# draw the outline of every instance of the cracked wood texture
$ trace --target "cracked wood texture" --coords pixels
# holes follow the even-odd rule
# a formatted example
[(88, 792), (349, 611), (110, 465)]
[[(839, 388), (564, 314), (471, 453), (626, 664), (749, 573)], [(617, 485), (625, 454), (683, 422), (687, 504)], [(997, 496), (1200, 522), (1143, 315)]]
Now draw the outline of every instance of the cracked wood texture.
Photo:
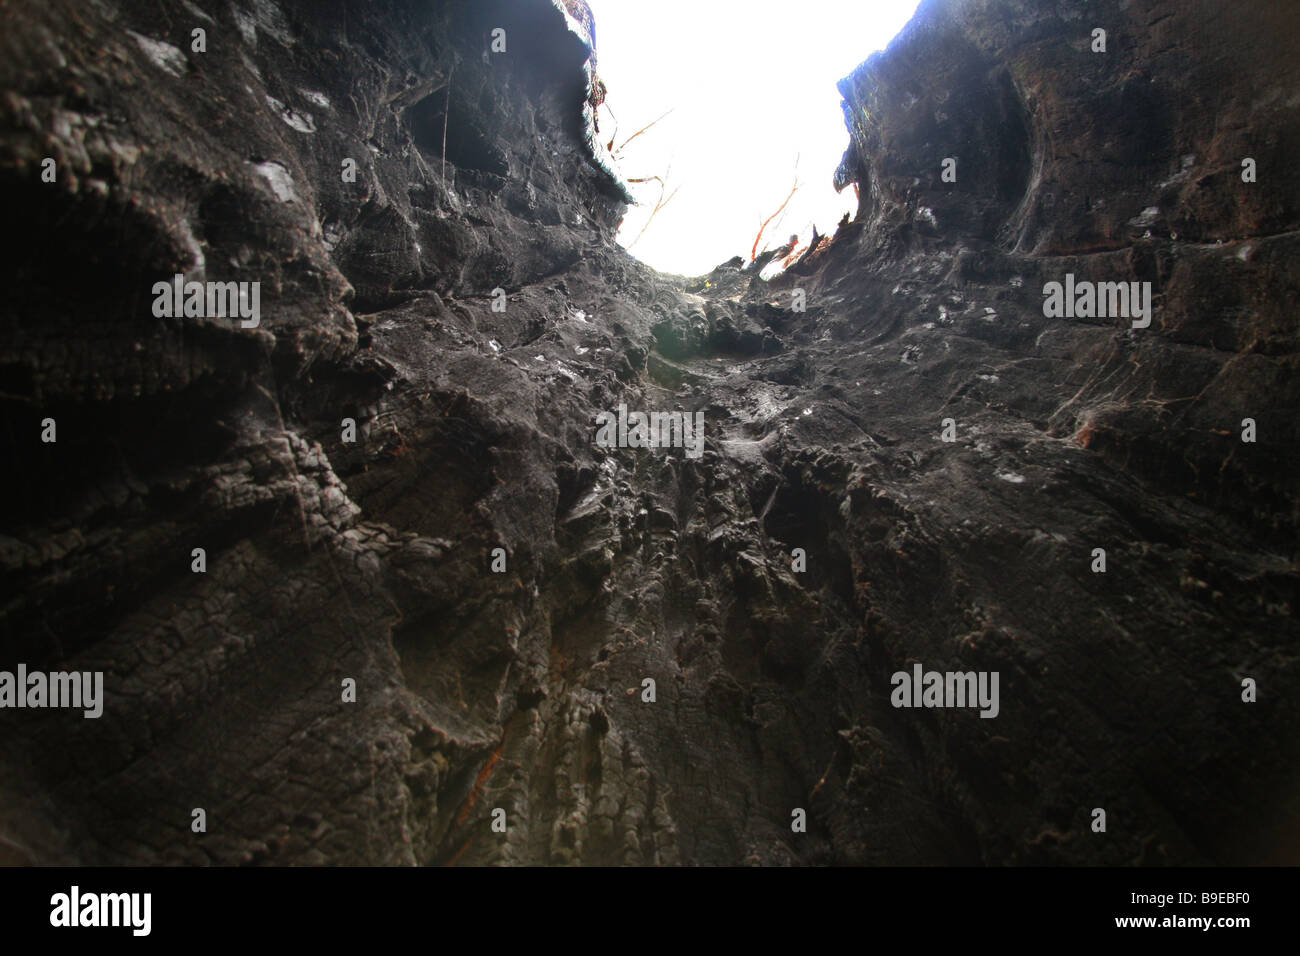
[[(1296, 326), (1300, 63), (1295, 4), (1184, 0), (926, 0), (902, 35), (840, 84), (851, 145), (835, 178), (862, 196), (856, 219), (770, 284), (735, 259), (699, 280), (654, 274), (613, 242), (628, 196), (592, 155), (584, 118), (592, 53), (550, 1), (50, 0), (4, 6), (0, 46), (0, 175), (17, 244), (0, 267), (0, 439), (4, 444), (0, 668), (105, 671), (104, 716), (57, 710), (0, 710), (0, 858), (38, 864), (1158, 864), (1300, 862), (1300, 663), (1297, 659)], [(623, 402), (631, 409), (705, 411), (704, 456), (596, 446), (594, 416)], [(893, 709), (889, 675), (917, 660), (930, 670), (998, 670), (1001, 711)], [(1044, 318), (1040, 289), (1069, 272), (1080, 280), (1153, 282), (1154, 321)], [(260, 281), (261, 323), (153, 316), (151, 287), (178, 272), (198, 281)], [(1242, 678), (1259, 681), (1259, 701), (1241, 702)], [(1107, 53), (1090, 51), (1092, 28), (1107, 29)], [(58, 443), (40, 442), (42, 419), (56, 419)], [(1258, 442), (1239, 441), (1244, 417), (1256, 419)], [(1094, 807), (1108, 811), (1107, 833), (1090, 831)], [(493, 28), (507, 30), (507, 52), (489, 51)], [(793, 809), (807, 810), (807, 833), (791, 832)]]

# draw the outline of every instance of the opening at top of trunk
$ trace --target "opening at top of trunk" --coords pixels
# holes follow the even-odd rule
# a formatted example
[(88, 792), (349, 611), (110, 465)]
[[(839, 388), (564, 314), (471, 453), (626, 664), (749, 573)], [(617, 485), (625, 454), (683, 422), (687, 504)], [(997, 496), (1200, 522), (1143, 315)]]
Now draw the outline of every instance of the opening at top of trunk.
[(796, 4), (766, 0), (661, 0), (652, 7), (615, 0), (590, 0), (598, 36), (599, 74), (609, 93), (598, 114), (600, 140), (609, 145), (639, 204), (629, 210), (618, 238), (640, 259), (665, 272), (699, 275), (738, 253), (750, 260), (760, 228), (770, 217), (756, 251), (784, 246), (795, 232), (806, 245), (815, 223), (821, 235), (831, 233), (842, 216), (858, 207), (851, 187), (838, 195), (831, 182), (848, 140), (836, 82), (896, 35), (913, 13), (918, 0), (803, 0)]

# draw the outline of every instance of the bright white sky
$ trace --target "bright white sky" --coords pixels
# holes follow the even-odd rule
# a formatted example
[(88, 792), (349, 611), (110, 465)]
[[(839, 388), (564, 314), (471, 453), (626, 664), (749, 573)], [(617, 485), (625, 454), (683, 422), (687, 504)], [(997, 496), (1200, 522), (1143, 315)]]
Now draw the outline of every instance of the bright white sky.
[(619, 170), (626, 179), (659, 175), (680, 191), (637, 239), (660, 194), (658, 182), (631, 186), (641, 205), (630, 208), (618, 239), (640, 259), (663, 272), (701, 275), (736, 254), (748, 258), (761, 223), (781, 206), (798, 176), (800, 187), (781, 220), (768, 226), (761, 246), (778, 247), (797, 231), (806, 242), (814, 221), (823, 235), (832, 232), (845, 211), (856, 210), (852, 187), (836, 195), (832, 175), (848, 143), (836, 82), (895, 36), (916, 10), (916, 0), (590, 0), (596, 22), (598, 71), (609, 90), (606, 109), (600, 111), (601, 139), (607, 144), (617, 129), (617, 145), (665, 112), (672, 113), (620, 151)]

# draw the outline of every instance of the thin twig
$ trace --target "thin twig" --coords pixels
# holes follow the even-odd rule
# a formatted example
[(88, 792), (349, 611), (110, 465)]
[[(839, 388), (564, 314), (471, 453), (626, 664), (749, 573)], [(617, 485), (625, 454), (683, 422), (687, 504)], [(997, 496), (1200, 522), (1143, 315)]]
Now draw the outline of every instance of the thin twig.
[(759, 245), (764, 231), (768, 225), (782, 213), (799, 188), (799, 184), (796, 177), (795, 182), (789, 194), (781, 205), (761, 226), (755, 239), (751, 254), (751, 262), (757, 259)]
[(609, 113), (614, 123), (614, 131), (605, 149), (612, 155), (615, 141), (617, 137), (619, 126), (619, 121), (606, 101), (601, 104)]
[(615, 149), (611, 149), (611, 155), (616, 155), (622, 151), (630, 142), (650, 129), (673, 112), (675, 108), (669, 110), (653, 121), (633, 134)]
[(664, 198), (667, 187), (666, 178), (671, 174), (671, 166), (665, 172), (664, 178), (657, 176), (646, 177), (639, 180), (629, 180), (629, 182), (643, 182), (654, 180), (660, 183), (660, 191), (659, 198), (641, 230), (626, 248), (630, 250), (635, 245), (648, 229), (658, 212), (670, 202), (680, 190), (680, 185)]
[(444, 113), (444, 125), (442, 143), (442, 167), (441, 172), (442, 178), (445, 183), (446, 175), (446, 158), (448, 125), (450, 108), (451, 80), (454, 74), (454, 65), (449, 69)]

